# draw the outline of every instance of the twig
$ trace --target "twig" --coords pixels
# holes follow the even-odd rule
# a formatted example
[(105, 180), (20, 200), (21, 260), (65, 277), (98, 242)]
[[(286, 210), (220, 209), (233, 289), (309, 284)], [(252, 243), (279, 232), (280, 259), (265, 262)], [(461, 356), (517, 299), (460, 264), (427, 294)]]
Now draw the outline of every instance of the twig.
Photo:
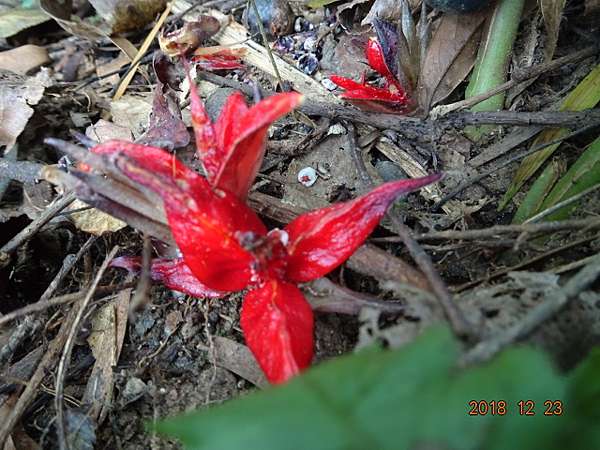
[(529, 312), (521, 321), (504, 331), (476, 345), (463, 356), (459, 364), (462, 366), (479, 363), (486, 361), (511, 344), (528, 336), (542, 324), (551, 318), (561, 310), (572, 300), (591, 285), (600, 275), (600, 254), (597, 254), (575, 275), (560, 290), (548, 293), (544, 301)]
[(564, 200), (544, 210), (524, 221), (525, 224), (530, 223), (536, 222), (544, 218), (558, 210), (562, 208), (578, 201), (590, 193), (594, 192), (600, 189), (600, 183), (583, 191), (578, 194)]
[(259, 29), (263, 42), (263, 44), (267, 52), (270, 61), (279, 84), (280, 88), (284, 91), (286, 90), (278, 68), (274, 58), (267, 38), (259, 11), (257, 6), (255, 0), (250, 0), (253, 9), (256, 16)]
[(481, 283), (486, 282), (504, 275), (510, 272), (521, 269), (537, 262), (546, 260), (550, 257), (564, 251), (590, 241), (597, 238), (596, 236), (590, 236), (566, 244), (556, 248), (552, 249), (534, 257), (510, 267), (502, 269), (479, 279), (459, 285), (452, 290), (455, 292), (460, 292), (473, 287)]
[(469, 187), (490, 175), (496, 172), (500, 169), (516, 161), (520, 160), (545, 148), (589, 131), (597, 127), (597, 124), (587, 126), (554, 140), (547, 142), (538, 145), (511, 157), (499, 163), (493, 167), (469, 178), (461, 183), (455, 188), (447, 194), (438, 202), (432, 206), (431, 211), (438, 211), (442, 206), (455, 197), (465, 189)]
[(21, 245), (28, 240), (34, 235), (57, 214), (73, 202), (76, 197), (74, 192), (69, 192), (46, 209), (42, 214), (8, 242), (0, 249), (0, 268), (4, 267), (9, 263), (11, 254)]
[[(0, 327), (20, 317), (24, 316), (47, 309), (51, 307), (75, 302), (86, 296), (89, 290), (85, 289), (80, 291), (51, 298), (44, 302), (37, 302), (13, 311), (0, 317)], [(112, 294), (118, 291), (135, 287), (136, 283), (132, 282), (122, 284), (102, 286), (98, 287), (94, 293), (94, 298), (100, 297), (100, 296)]]
[(128, 71), (122, 79), (113, 97), (113, 101), (119, 100), (129, 85), (139, 66), (143, 57), (148, 50), (154, 39), (171, 10), (171, 3), (167, 3), (166, 7), (161, 15), (149, 33), (146, 37), (131, 64)]
[(27, 383), (25, 388), (8, 415), (4, 423), (0, 423), (0, 448), (3, 448), (12, 430), (25, 410), (34, 399), (37, 394), (38, 387), (43, 379), (47, 374), (54, 367), (56, 359), (64, 347), (68, 332), (75, 317), (76, 309), (72, 308), (64, 319), (61, 327), (57, 335), (50, 344), (35, 371)]
[[(28, 316), (24, 320), (10, 337), (5, 346), (0, 349), (0, 367), (7, 362), (24, 339), (33, 334), (43, 325), (44, 317), (35, 318), (32, 316)], [(64, 278), (71, 270), (77, 262), (96, 240), (95, 236), (89, 238), (76, 254), (69, 254), (64, 259), (61, 267), (49, 285), (41, 296), (37, 303), (43, 304), (47, 302), (54, 293)], [(0, 317), (0, 325), (6, 320), (6, 316)]]
[(148, 234), (144, 232), (143, 237), (142, 262), (141, 271), (137, 287), (129, 308), (130, 321), (133, 321), (131, 316), (133, 312), (137, 310), (139, 306), (146, 302), (151, 282), (151, 277), (150, 273), (151, 267), (151, 252), (152, 248), (150, 239)]
[(552, 71), (567, 64), (580, 61), (598, 52), (599, 48), (596, 44), (578, 52), (561, 57), (554, 60), (533, 66), (524, 71), (518, 72), (514, 72), (512, 78), (508, 81), (486, 92), (476, 96), (460, 101), (446, 105), (438, 106), (432, 110), (431, 116), (438, 119), (443, 116), (451, 112), (467, 109), (498, 94), (506, 91), (524, 81)]
[(84, 297), (70, 326), (64, 347), (64, 350), (60, 359), (56, 376), (56, 385), (55, 408), (57, 416), (56, 421), (57, 434), (59, 443), (60, 450), (69, 450), (69, 445), (66, 438), (66, 433), (64, 419), (63, 401), (64, 391), (64, 380), (73, 345), (75, 340), (76, 334), (85, 311), (94, 294), (94, 292), (109, 264), (118, 250), (116, 245), (106, 257), (100, 267), (96, 276), (89, 289), (88, 294)]
[[(450, 323), (455, 334), (463, 338), (472, 339), (476, 338), (475, 331), (456, 304), (453, 301), (450, 293), (446, 285), (435, 268), (429, 256), (411, 235), (411, 231), (396, 214), (388, 211), (388, 217), (392, 222), (395, 230), (406, 247), (415, 262), (427, 279), (439, 303)], [(372, 180), (367, 171), (356, 144), (355, 131), (353, 124), (347, 123), (350, 152), (354, 154), (353, 159), (357, 165), (358, 172), (361, 173), (361, 180), (365, 180), (369, 188), (373, 186)]]
[[(508, 225), (498, 225), (483, 229), (469, 230), (456, 230), (436, 231), (414, 235), (417, 241), (469, 240), (476, 240), (490, 238), (500, 235), (519, 233), (528, 233), (533, 234), (538, 233), (580, 229), (591, 229), (600, 228), (600, 218), (592, 218), (538, 223), (528, 223)], [(402, 240), (396, 236), (390, 237), (374, 238), (370, 241), (377, 242), (398, 242)]]

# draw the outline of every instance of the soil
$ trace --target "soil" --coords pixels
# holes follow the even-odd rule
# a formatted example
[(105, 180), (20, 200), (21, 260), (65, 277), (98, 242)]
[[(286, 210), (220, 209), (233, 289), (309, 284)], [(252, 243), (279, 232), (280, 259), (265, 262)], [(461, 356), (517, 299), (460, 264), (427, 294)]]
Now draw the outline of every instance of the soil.
[[(114, 392), (103, 421), (95, 429), (95, 449), (180, 448), (178, 443), (147, 432), (147, 425), (158, 419), (200, 409), (209, 408), (259, 389), (252, 382), (217, 363), (214, 348), (215, 337), (244, 344), (239, 322), (242, 293), (219, 299), (196, 299), (154, 284), (140, 306), (129, 314), (118, 362), (110, 367)], [(421, 242), (467, 318), (490, 334), (517, 322), (552, 289), (556, 289), (572, 271), (553, 273), (555, 269), (598, 253), (600, 246), (597, 231), (582, 228), (517, 243), (513, 234), (511, 239), (450, 240)], [(48, 48), (53, 79), (18, 141), (18, 159), (45, 164), (63, 163), (62, 155), (42, 142), (50, 136), (72, 141), (71, 129), (84, 134), (89, 125), (114, 116), (111, 106), (112, 81), (95, 77), (97, 66), (114, 61), (120, 52), (105, 38), (100, 44), (68, 34), (51, 21), (0, 41), (4, 50), (28, 43)], [(311, 137), (298, 154), (289, 153), (301, 137), (314, 132), (318, 118), (298, 114), (275, 124), (270, 133), (269, 151), (256, 190), (277, 199), (288, 208), (314, 208), (356, 196), (364, 190), (350, 154), (347, 125), (338, 119), (329, 122), (337, 127), (332, 134)], [(438, 305), (417, 304), (400, 289), (392, 288), (384, 280), (342, 267), (329, 276), (335, 283), (379, 300), (404, 302), (408, 311), (402, 314), (360, 314), (316, 313), (314, 365), (375, 342), (397, 347), (432, 322), (444, 320)], [(274, 36), (276, 50), (289, 63), (320, 80), (333, 73), (354, 73), (365, 64), (357, 47), (371, 31), (361, 24), (365, 5), (344, 12), (337, 25), (335, 15), (308, 11), (291, 1), (297, 19), (288, 39)], [(77, 252), (90, 236), (73, 225), (70, 213), (60, 213), (12, 254), (8, 264), (0, 265), (0, 317), (38, 301), (58, 273), (66, 256)], [(430, 212), (434, 197), (412, 195), (394, 209), (417, 234), (445, 230), (483, 229), (509, 223), (523, 198), (521, 193), (501, 212), (497, 208), (519, 165), (513, 162), (465, 190), (455, 200), (461, 215), (453, 216)], [(550, 351), (561, 368), (572, 368), (593, 346), (600, 344), (600, 300), (596, 286), (529, 340)], [(517, 131), (518, 127), (496, 127), (481, 143), (471, 143), (460, 130), (447, 129), (439, 139), (406, 142), (404, 137), (385, 132), (392, 142), (429, 170), (437, 167), (449, 171), (440, 191), (446, 194), (472, 171), (464, 165), (484, 149)], [(19, 343), (0, 368), (0, 406), (7, 407), (21, 387), (13, 379), (28, 379), (49, 342), (57, 336), (71, 306), (59, 304), (37, 314), (43, 324)], [(0, 248), (31, 223), (60, 192), (47, 181), (23, 184), (13, 180), (0, 190)], [(120, 255), (141, 255), (143, 246), (141, 233), (129, 227), (101, 235), (54, 291), (52, 297), (86, 290), (109, 251), (118, 244)], [(114, 294), (93, 299), (77, 334), (64, 384), (65, 409), (85, 415), (89, 406), (81, 403), (96, 361), (88, 341), (95, 312), (114, 301)], [(539, 78), (514, 97), (511, 107), (519, 111), (536, 111), (563, 98), (598, 62), (597, 54)], [(54, 386), (56, 367), (51, 368), (30, 405), (22, 413), (19, 427), (42, 448), (56, 448)], [(583, 1), (568, 2), (554, 57), (568, 55), (589, 45), (598, 31), (593, 22), (572, 20), (582, 13)], [(403, 170), (373, 144), (363, 146), (367, 169), (378, 181), (405, 176)], [(155, 78), (148, 60), (127, 91), (138, 97), (142, 117), (148, 117)], [(597, 128), (564, 143), (552, 158), (564, 168), (570, 166), (597, 135)], [(256, 83), (266, 90), (276, 89), (277, 80), (255, 69), (221, 73), (231, 80)], [(230, 89), (204, 85), (210, 114), (215, 116)], [(139, 279), (112, 267), (103, 275), (100, 286), (123, 286)], [(598, 195), (585, 197), (571, 219), (597, 217), (600, 212)], [(326, 167), (312, 190), (297, 183), (297, 172), (305, 167)], [(521, 29), (511, 67), (518, 67), (520, 58), (527, 58), (529, 33)], [(11, 335), (25, 323), (22, 318), (0, 327), (0, 348), (8, 344)], [(377, 245), (405, 261), (412, 261), (404, 245), (378, 241)], [(192, 144), (178, 151), (178, 157), (197, 167)], [(385, 221), (372, 238), (394, 237), (393, 226)], [(315, 36), (322, 46), (312, 53), (297, 46)], [(244, 8), (227, 6), (237, 2), (220, 2), (239, 22)], [(357, 123), (359, 142), (376, 129)], [(464, 98), (465, 80), (447, 102)], [(150, 28), (128, 36), (137, 46)], [(165, 252), (159, 243), (152, 241), (153, 251)], [(279, 223), (270, 215), (265, 221), (274, 226)], [(125, 107), (125, 115), (133, 117), (134, 112)], [(519, 275), (512, 272), (530, 272), (537, 275)], [(554, 250), (548, 257), (535, 258)], [(343, 31), (349, 22), (354, 28)], [(134, 138), (141, 132), (131, 129)]]

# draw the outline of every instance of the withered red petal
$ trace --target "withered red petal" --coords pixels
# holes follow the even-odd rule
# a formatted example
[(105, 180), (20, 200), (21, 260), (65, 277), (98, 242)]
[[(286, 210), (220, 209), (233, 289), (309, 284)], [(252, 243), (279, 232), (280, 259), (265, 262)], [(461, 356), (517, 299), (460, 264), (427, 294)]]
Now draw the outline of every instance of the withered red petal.
[(289, 255), (286, 276), (288, 280), (296, 282), (305, 282), (321, 277), (342, 263), (361, 245), (383, 217), (389, 206), (400, 196), (437, 181), (441, 178), (441, 174), (434, 174), (422, 178), (402, 180), (387, 183), (354, 200), (337, 204), (301, 215), (285, 227), (289, 237), (288, 251)]
[[(288, 113), (301, 103), (303, 96), (296, 93), (284, 93), (271, 96), (246, 110), (242, 116), (235, 117), (226, 110), (226, 117), (219, 121), (219, 134), (223, 133), (223, 141), (220, 154), (222, 156), (214, 182), (214, 186), (228, 190), (236, 195), (241, 199), (245, 199), (260, 167), (264, 155), (268, 128), (272, 122)], [(231, 109), (241, 111), (238, 100), (236, 99)], [(230, 132), (224, 132), (223, 128), (230, 128)]]
[(134, 160), (124, 157), (116, 161), (117, 166), (125, 175), (150, 189), (162, 197), (172, 234), (183, 255), (185, 261), (194, 274), (202, 283), (215, 290), (230, 291), (244, 289), (253, 279), (255, 257), (241, 246), (241, 238), (265, 236), (267, 231), (265, 226), (251, 209), (234, 195), (224, 190), (213, 190), (205, 179), (189, 169), (183, 177), (178, 177), (169, 172), (152, 170), (157, 166), (150, 160)]
[[(171, 289), (199, 298), (218, 298), (226, 295), (226, 292), (216, 291), (209, 288), (199, 281), (193, 274), (182, 258), (172, 259), (160, 258), (156, 258), (151, 260), (150, 276), (153, 281), (159, 282)], [(110, 266), (126, 269), (132, 273), (138, 273), (141, 269), (141, 257), (130, 257), (122, 256), (112, 260)]]
[(298, 288), (291, 284), (276, 280), (268, 280), (264, 285), (247, 293), (243, 303), (240, 322), (247, 344), (257, 360), (260, 366), (271, 383), (282, 383), (294, 376), (301, 370), (309, 366), (313, 355), (313, 314), (310, 306)]

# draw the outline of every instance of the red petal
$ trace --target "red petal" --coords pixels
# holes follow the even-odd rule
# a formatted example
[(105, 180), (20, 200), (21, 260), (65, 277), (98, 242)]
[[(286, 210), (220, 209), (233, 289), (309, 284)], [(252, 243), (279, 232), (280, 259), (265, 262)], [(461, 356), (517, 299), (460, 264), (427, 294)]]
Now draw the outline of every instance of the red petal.
[(243, 66), (240, 59), (245, 53), (244, 49), (238, 49), (235, 52), (228, 49), (217, 49), (214, 51), (206, 51), (211, 49), (209, 48), (203, 48), (195, 52), (195, 56), (192, 57), (192, 61), (200, 66), (203, 70), (230, 70), (244, 67)]
[(335, 75), (331, 75), (330, 78), (331, 81), (340, 87), (347, 90), (358, 90), (362, 89), (365, 85), (364, 83), (359, 83), (352, 79)]
[[(234, 124), (244, 117), (248, 110), (249, 109), (245, 101), (244, 95), (240, 92), (235, 92), (228, 97), (223, 107), (219, 116), (214, 124), (214, 128), (219, 148), (225, 149), (226, 145), (226, 142), (231, 142), (233, 139), (232, 135), (236, 130)], [(215, 163), (218, 167), (220, 161), (215, 161)]]
[[(163, 284), (169, 288), (199, 298), (218, 298), (224, 296), (225, 292), (214, 291), (203, 284), (194, 276), (189, 268), (181, 258), (177, 259), (156, 258), (151, 261), (150, 275), (152, 280)], [(141, 269), (141, 257), (119, 257), (112, 260), (110, 264), (111, 267), (117, 267), (125, 269), (132, 273), (138, 273)]]
[(219, 167), (218, 162), (223, 158), (223, 154), (217, 143), (215, 131), (212, 123), (197, 92), (196, 84), (189, 75), (188, 64), (185, 63), (188, 79), (190, 86), (190, 106), (192, 121), (196, 142), (197, 151), (206, 173), (209, 180), (213, 179), (217, 172)]
[(297, 374), (300, 370), (309, 366), (313, 356), (313, 314), (310, 306), (298, 288), (291, 284), (275, 280), (269, 280), (261, 287), (247, 293), (243, 303), (240, 322), (247, 344), (270, 382), (275, 383), (282, 383)]
[(104, 155), (111, 155), (122, 154), (142, 165), (148, 170), (167, 176), (184, 179), (190, 181), (197, 179), (199, 175), (179, 161), (173, 154), (159, 148), (117, 140), (112, 140), (95, 146), (90, 149), (91, 152)]
[[(218, 134), (224, 137), (222, 152), (223, 158), (219, 160), (219, 168), (214, 181), (214, 186), (228, 190), (236, 195), (241, 199), (245, 199), (260, 167), (264, 155), (268, 128), (271, 123), (288, 113), (301, 103), (302, 95), (295, 93), (284, 93), (271, 96), (250, 108), (241, 116), (235, 117), (225, 110), (226, 116), (218, 121), (219, 130)], [(235, 100), (237, 105), (231, 108), (240, 112), (239, 100)], [(225, 131), (228, 127), (232, 132)]]
[[(173, 236), (183, 255), (185, 262), (200, 281), (212, 289), (224, 291), (231, 291), (243, 289), (254, 280), (255, 257), (241, 245), (241, 241), (252, 241), (258, 237), (266, 235), (266, 228), (253, 211), (231, 193), (224, 191), (213, 191), (205, 179), (188, 168), (185, 176), (179, 177), (163, 170), (154, 170), (157, 165), (152, 159), (133, 160), (122, 158), (116, 161), (117, 166), (130, 178), (154, 191), (163, 198), (166, 212)], [(177, 161), (177, 166), (186, 167)]]
[(352, 201), (337, 204), (301, 215), (284, 228), (289, 233), (287, 277), (290, 281), (305, 282), (321, 277), (342, 263), (361, 245), (383, 217), (389, 206), (400, 196), (439, 180), (442, 174), (434, 174), (422, 178), (402, 180), (383, 184), (370, 192)]
[(382, 47), (376, 39), (369, 39), (365, 48), (365, 53), (370, 66), (379, 73), (388, 79), (395, 79), (395, 77), (390, 70), (386, 64)]

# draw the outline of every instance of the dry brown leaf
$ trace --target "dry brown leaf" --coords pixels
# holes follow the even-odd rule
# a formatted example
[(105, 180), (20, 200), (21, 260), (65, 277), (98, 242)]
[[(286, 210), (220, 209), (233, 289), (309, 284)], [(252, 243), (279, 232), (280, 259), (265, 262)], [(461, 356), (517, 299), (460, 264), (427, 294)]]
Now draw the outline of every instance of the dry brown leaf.
[(419, 104), (423, 110), (428, 111), (434, 98), (438, 101), (448, 96), (458, 85), (471, 70), (476, 56), (475, 51), (478, 45), (480, 36), (480, 28), (486, 16), (484, 12), (460, 15), (444, 14), (432, 38), (423, 62), (418, 87)]
[(64, 29), (71, 34), (88, 39), (93, 40), (98, 38), (107, 36), (110, 32), (106, 27), (101, 28), (84, 21), (77, 16), (71, 14), (72, 6), (72, 0), (66, 0), (62, 1), (56, 0), (40, 0), (40, 8), (51, 17)]
[(226, 369), (249, 381), (258, 387), (265, 388), (269, 386), (269, 384), (251, 352), (246, 346), (224, 337), (213, 337), (215, 360), (216, 365)]
[(146, 25), (154, 21), (157, 15), (161, 13), (165, 8), (166, 0), (90, 0), (90, 2), (99, 14), (109, 25), (111, 30), (111, 34), (119, 34), (124, 32), (142, 29)]
[[(127, 226), (125, 222), (115, 218), (108, 214), (94, 208), (89, 209), (71, 214), (71, 219), (77, 228), (82, 231), (99, 236), (106, 232), (115, 232)], [(88, 207), (89, 205), (80, 200), (76, 200), (69, 206), (68, 210), (74, 210)]]
[(394, 23), (400, 19), (401, 15), (401, 2), (397, 0), (375, 0), (375, 1), (370, 10), (361, 23), (363, 25), (371, 24), (375, 18)]
[(82, 401), (89, 409), (87, 415), (99, 424), (103, 421), (112, 403), (114, 396), (114, 379), (113, 368), (118, 362), (124, 339), (127, 323), (131, 289), (127, 289), (120, 292), (115, 302), (109, 302), (96, 312), (92, 320), (92, 328), (88, 341), (96, 361), (88, 381)]
[(109, 76), (105, 76), (106, 74), (114, 72), (120, 69), (131, 62), (129, 56), (124, 53), (120, 53), (117, 57), (110, 61), (104, 64), (96, 66), (96, 74), (99, 78), (99, 84), (113, 86), (118, 84), (120, 79), (119, 74), (115, 73)]
[(43, 70), (34, 77), (24, 77), (4, 70), (0, 70), (0, 148), (4, 146), (11, 148), (15, 143), (18, 137), (24, 129), (29, 119), (33, 114), (33, 110), (29, 105), (36, 105), (41, 99), (45, 88), (51, 84), (47, 71)]
[(72, 14), (72, 0), (61, 1), (57, 0), (40, 0), (40, 8), (57, 21), (60, 26), (71, 34), (93, 40), (115, 34), (141, 29), (147, 24), (155, 20), (157, 14), (165, 8), (166, 0), (94, 0), (90, 2), (105, 22), (97, 26)]
[(546, 61), (550, 60), (553, 57), (558, 39), (561, 20), (562, 18), (562, 14), (565, 4), (565, 0), (539, 0), (541, 10), (545, 25), (546, 33), (546, 40), (544, 49), (544, 53)]
[(45, 48), (28, 44), (6, 51), (0, 53), (0, 69), (8, 70), (18, 74), (25, 75), (30, 71), (41, 66), (42, 65), (50, 62), (47, 50)]
[(147, 94), (143, 96), (139, 95), (125, 95), (118, 100), (111, 102), (111, 107), (112, 121), (116, 124), (128, 128), (137, 140), (144, 132), (147, 126), (152, 107), (153, 100), (151, 92)]
[(103, 142), (115, 139), (119, 140), (132, 141), (132, 134), (129, 128), (112, 123), (100, 118), (95, 124), (89, 126), (85, 131), (86, 136), (98, 142)]

